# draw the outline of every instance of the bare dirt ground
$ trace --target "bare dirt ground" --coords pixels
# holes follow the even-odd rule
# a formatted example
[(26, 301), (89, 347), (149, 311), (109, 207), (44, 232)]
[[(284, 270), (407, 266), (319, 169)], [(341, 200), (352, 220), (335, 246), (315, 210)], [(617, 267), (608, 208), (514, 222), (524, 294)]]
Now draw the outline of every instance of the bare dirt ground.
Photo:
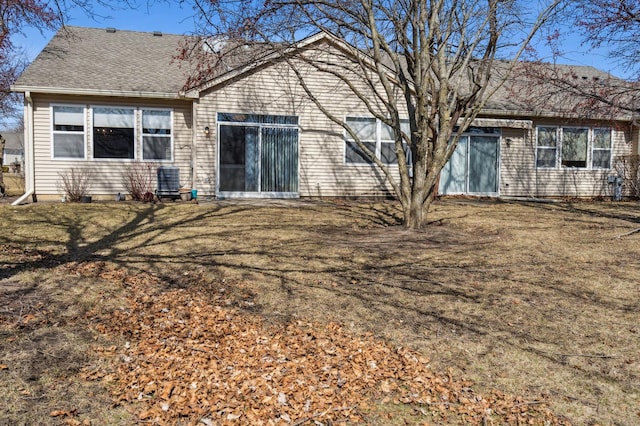
[[(135, 422), (216, 424), (259, 420), (295, 424), (342, 422), (377, 424), (452, 424), (557, 423), (634, 425), (640, 423), (640, 231), (639, 203), (514, 203), (452, 199), (439, 201), (431, 213), (432, 224), (425, 232), (411, 233), (401, 227), (396, 203), (298, 201), (137, 204), (124, 203), (42, 204), (20, 207), (0, 206), (4, 225), (0, 231), (0, 387), (7, 390), (0, 398), (0, 424), (129, 424)], [(210, 396), (199, 383), (221, 370), (227, 372)], [(229, 396), (225, 386), (236, 394), (233, 404), (218, 405)], [(241, 393), (255, 396), (250, 405), (237, 395)], [(191, 406), (203, 410), (193, 416), (183, 410)], [(370, 361), (380, 366), (380, 377), (372, 373)], [(192, 371), (188, 379), (178, 376), (171, 371)], [(255, 377), (242, 377), (248, 371), (260, 373)], [(294, 369), (304, 359), (308, 368)], [(255, 364), (257, 358), (275, 368)], [(276, 387), (274, 371), (282, 376)], [(321, 389), (322, 398), (308, 389)]]

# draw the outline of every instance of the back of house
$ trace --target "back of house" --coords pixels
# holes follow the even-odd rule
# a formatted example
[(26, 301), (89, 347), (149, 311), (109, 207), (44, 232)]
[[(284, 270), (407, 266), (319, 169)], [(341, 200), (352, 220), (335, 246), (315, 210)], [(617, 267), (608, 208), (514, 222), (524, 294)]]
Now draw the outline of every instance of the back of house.
[[(310, 99), (288, 62), (277, 60), (267, 54), (250, 61), (239, 61), (217, 70), (197, 87), (188, 87), (190, 68), (178, 59), (185, 37), (177, 35), (76, 27), (68, 27), (59, 31), (13, 86), (13, 90), (25, 94), (25, 165), (26, 193), (17, 202), (24, 202), (36, 194), (40, 199), (59, 199), (64, 193), (63, 176), (73, 171), (89, 179), (88, 192), (95, 198), (113, 199), (114, 194), (127, 193), (127, 181), (133, 173), (143, 173), (152, 190), (158, 190), (159, 176), (172, 176), (172, 183), (185, 190), (196, 189), (199, 197), (353, 197), (394, 195), (385, 175), (360, 151), (343, 128), (328, 117)], [(590, 116), (558, 110), (557, 99), (535, 106), (524, 100), (514, 101), (513, 86), (500, 89), (461, 139), (455, 153), (442, 172), (439, 185), (440, 194), (523, 197), (596, 197), (612, 195), (611, 176), (617, 175), (616, 163), (638, 152), (638, 129), (630, 116)], [(391, 130), (372, 116), (361, 100), (350, 94), (339, 80), (309, 68), (306, 81), (327, 110), (356, 129), (372, 152), (395, 174), (398, 167)], [(340, 46), (320, 34), (303, 41), (304, 48), (328, 55)], [(590, 67), (572, 67), (580, 78), (603, 81), (611, 77)]]

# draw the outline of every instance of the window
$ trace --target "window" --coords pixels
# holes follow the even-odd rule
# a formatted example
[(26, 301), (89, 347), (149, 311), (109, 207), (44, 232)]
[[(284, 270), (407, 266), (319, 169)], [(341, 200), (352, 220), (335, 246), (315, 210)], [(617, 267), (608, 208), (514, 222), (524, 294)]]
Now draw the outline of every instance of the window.
[[(347, 118), (347, 124), (364, 145), (372, 154), (376, 154), (377, 137), (376, 136), (376, 118)], [(346, 151), (346, 155), (345, 159), (347, 163), (358, 163), (363, 164), (372, 163), (372, 162), (368, 155), (358, 146), (353, 138), (347, 132)]]
[(599, 128), (594, 129), (577, 127), (551, 127), (539, 126), (537, 132), (536, 167), (541, 168), (555, 168), (559, 166), (566, 168), (610, 168), (611, 160), (611, 129)]
[[(397, 159), (395, 151), (395, 142), (393, 129), (375, 118), (347, 117), (345, 122), (354, 132), (360, 141), (364, 144), (367, 149), (385, 164), (397, 164)], [(348, 132), (345, 141), (345, 162), (352, 164), (372, 164), (372, 160), (358, 145)], [(409, 124), (408, 120), (401, 120), (401, 126), (402, 130), (405, 134), (409, 134)]]
[(557, 141), (557, 129), (554, 127), (538, 127), (537, 141), (538, 145), (537, 151), (536, 166), (539, 167), (556, 167)]
[(569, 167), (586, 168), (587, 166), (588, 138), (589, 130), (584, 128), (562, 128), (562, 161), (561, 163), (563, 167)]
[(53, 105), (52, 110), (53, 138), (52, 155), (54, 159), (85, 159), (85, 111), (83, 106), (69, 106)]
[(135, 159), (135, 149), (134, 108), (97, 107), (93, 109), (93, 157), (97, 159)]
[(607, 169), (611, 167), (611, 129), (593, 129), (593, 140), (592, 163), (592, 168), (603, 168)]
[(142, 110), (142, 156), (143, 160), (172, 160), (172, 115), (170, 110)]

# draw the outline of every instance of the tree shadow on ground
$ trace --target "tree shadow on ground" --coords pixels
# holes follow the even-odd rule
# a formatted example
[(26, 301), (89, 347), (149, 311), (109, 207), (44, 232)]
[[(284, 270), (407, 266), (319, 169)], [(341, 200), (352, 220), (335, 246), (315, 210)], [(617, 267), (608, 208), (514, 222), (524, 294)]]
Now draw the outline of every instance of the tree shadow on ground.
[[(628, 267), (640, 253), (627, 242), (611, 248), (601, 233), (615, 234), (620, 227), (639, 223), (640, 209), (633, 205), (621, 205), (618, 212), (594, 204), (563, 205), (466, 202), (453, 200), (436, 203), (432, 226), (422, 232), (407, 232), (399, 224), (400, 211), (395, 203), (366, 204), (354, 202), (218, 202), (199, 206), (96, 204), (89, 213), (71, 209), (61, 212), (39, 208), (29, 225), (45, 231), (36, 237), (24, 234), (0, 235), (0, 243), (12, 250), (31, 249), (34, 256), (20, 259), (19, 253), (0, 269), (0, 280), (6, 283), (26, 272), (45, 272), (72, 262), (107, 262), (117, 268), (153, 273), (169, 288), (194, 286), (194, 276), (207, 277), (219, 291), (227, 291), (234, 305), (275, 321), (303, 318), (323, 322), (332, 320), (438, 356), (433, 365), (443, 368), (453, 366), (490, 385), (495, 379), (505, 387), (547, 389), (587, 407), (599, 406), (604, 389), (618, 396), (640, 385), (633, 338), (639, 331), (632, 317), (640, 307), (637, 295), (627, 285), (640, 277)], [(604, 418), (613, 421), (630, 412), (603, 405)], [(39, 288), (36, 282), (9, 296), (18, 300)], [(603, 268), (599, 250), (620, 260)], [(514, 384), (500, 374), (519, 376)], [(114, 221), (96, 219), (108, 214)], [(574, 384), (563, 387), (568, 376)], [(566, 241), (558, 233), (573, 235)]]

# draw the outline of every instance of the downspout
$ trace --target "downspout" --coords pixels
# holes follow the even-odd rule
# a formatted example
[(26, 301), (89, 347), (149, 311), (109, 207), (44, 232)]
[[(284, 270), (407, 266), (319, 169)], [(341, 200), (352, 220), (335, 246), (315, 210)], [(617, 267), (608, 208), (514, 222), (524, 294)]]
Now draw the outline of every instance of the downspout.
[(25, 193), (12, 203), (13, 206), (24, 204), (29, 196), (33, 196), (32, 201), (36, 202), (35, 191), (34, 149), (33, 145), (34, 139), (33, 125), (34, 121), (33, 114), (33, 102), (30, 91), (26, 91), (24, 94), (25, 102), (24, 111), (25, 119), (24, 139), (25, 141), (24, 146), (25, 182)]
[(197, 119), (197, 102), (194, 100), (192, 103), (192, 139), (191, 162), (191, 173), (192, 189), (197, 190), (197, 170)]

